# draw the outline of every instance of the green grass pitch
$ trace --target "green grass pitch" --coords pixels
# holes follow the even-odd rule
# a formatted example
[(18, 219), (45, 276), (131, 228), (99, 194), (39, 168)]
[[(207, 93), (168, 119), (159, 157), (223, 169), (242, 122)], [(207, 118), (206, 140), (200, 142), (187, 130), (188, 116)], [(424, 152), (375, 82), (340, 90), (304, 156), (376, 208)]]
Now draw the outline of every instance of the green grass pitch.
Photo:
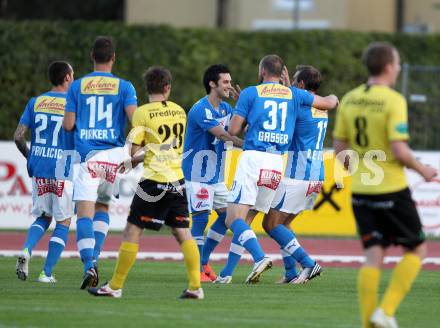
[[(0, 258), (0, 327), (192, 327), (334, 327), (343, 328), (360, 327), (356, 294), (356, 269), (344, 268), (325, 268), (324, 275), (304, 285), (274, 285), (282, 271), (278, 265), (265, 274), (258, 285), (249, 286), (242, 284), (252, 265), (243, 262), (238, 268), (231, 285), (203, 284), (206, 300), (178, 300), (177, 297), (186, 286), (186, 277), (183, 264), (175, 262), (158, 262), (138, 261), (130, 273), (121, 299), (101, 298), (94, 297), (79, 288), (81, 277), (81, 265), (79, 259), (62, 259), (56, 269), (57, 285), (47, 285), (35, 282), (44, 261), (40, 258), (33, 258), (30, 264), (30, 278), (24, 282), (15, 277), (15, 258)], [(420, 274), (409, 296), (402, 304), (397, 314), (397, 318), (401, 327), (439, 327), (437, 316), (440, 304), (439, 273), (435, 271), (425, 271)], [(102, 281), (110, 278), (115, 260), (103, 260), (100, 265), (100, 273)], [(384, 271), (381, 291), (390, 275), (390, 271)], [(220, 264), (213, 267), (219, 271)]]

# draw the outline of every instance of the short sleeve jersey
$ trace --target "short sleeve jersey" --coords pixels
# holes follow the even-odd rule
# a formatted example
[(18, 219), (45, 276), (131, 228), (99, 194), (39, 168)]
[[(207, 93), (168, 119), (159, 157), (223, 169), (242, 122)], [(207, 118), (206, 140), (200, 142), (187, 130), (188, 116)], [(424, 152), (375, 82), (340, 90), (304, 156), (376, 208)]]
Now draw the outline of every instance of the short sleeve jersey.
[[(65, 154), (64, 150), (74, 150), (74, 140), (73, 133), (64, 131), (62, 124), (65, 110), (66, 98), (66, 94), (57, 92), (47, 92), (39, 96), (31, 99), (28, 103), (20, 119), (19, 123), (29, 128), (31, 133), (31, 146), (27, 161), (27, 166), (28, 172), (30, 177), (48, 178), (53, 179), (57, 178), (62, 180), (69, 175), (70, 167), (70, 161), (60, 161)], [(64, 165), (63, 169), (57, 174), (56, 168), (58, 160), (58, 165)]]
[(233, 114), (238, 115), (244, 118), (248, 125), (248, 130), (246, 134), (243, 150), (252, 150), (282, 153), (288, 149), (292, 139), (297, 112), (302, 104), (306, 104), (310, 105), (313, 101), (313, 95), (305, 93), (296, 88), (289, 88), (277, 83), (268, 82), (255, 86), (248, 87), (242, 91)]
[[(397, 161), (392, 152), (390, 142), (395, 141), (405, 141), (409, 139), (408, 129), (407, 106), (405, 98), (397, 92), (386, 86), (372, 85), (362, 85), (344, 95), (337, 113), (335, 129), (333, 133), (334, 138), (347, 142), (352, 150), (359, 154), (359, 167), (353, 175), (352, 192), (360, 194), (380, 194), (399, 191), (408, 186), (403, 165)], [(374, 175), (373, 168), (377, 168), (383, 172), (383, 178), (379, 184), (370, 182)]]
[(170, 101), (156, 102), (149, 103), (137, 108), (133, 116), (132, 123), (133, 128), (128, 137), (129, 141), (137, 145), (143, 145), (145, 148), (144, 165), (144, 178), (162, 183), (174, 182), (183, 179), (182, 164), (183, 141), (185, 136), (186, 116), (184, 109), (175, 103)]
[(217, 110), (210, 104), (206, 96), (193, 105), (188, 114), (187, 131), (184, 144), (184, 156), (182, 166), (186, 180), (211, 184), (215, 184), (224, 181), (225, 144), (224, 142), (218, 139), (207, 130), (220, 125), (227, 130), (232, 110), (231, 106), (227, 102), (221, 101)]
[(97, 150), (103, 150), (123, 146), (125, 142), (125, 128), (126, 118), (125, 107), (137, 104), (136, 92), (132, 84), (109, 73), (101, 72), (93, 72), (73, 82), (69, 89), (67, 98), (66, 111), (76, 113), (75, 132), (75, 146), (84, 161), (90, 152)]
[(310, 106), (302, 106), (298, 113), (295, 125), (294, 133), (292, 142), (289, 148), (287, 165), (286, 167), (285, 176), (296, 180), (319, 181), (324, 181), (323, 147), (328, 121), (328, 116), (327, 111), (319, 110)]

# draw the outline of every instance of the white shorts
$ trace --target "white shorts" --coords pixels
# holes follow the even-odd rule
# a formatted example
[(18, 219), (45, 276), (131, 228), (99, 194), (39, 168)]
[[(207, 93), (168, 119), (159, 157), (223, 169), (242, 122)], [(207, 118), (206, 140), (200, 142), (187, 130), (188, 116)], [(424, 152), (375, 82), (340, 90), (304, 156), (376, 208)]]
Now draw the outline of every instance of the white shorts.
[(317, 198), (321, 190), (323, 183), (322, 181), (310, 181), (298, 180), (287, 178), (283, 178), (279, 186), (272, 203), (271, 208), (278, 210), (285, 213), (293, 214), (297, 214), (303, 211), (312, 209)]
[(57, 221), (62, 221), (73, 216), (74, 214), (74, 207), (72, 199), (73, 189), (73, 185), (71, 181), (67, 180), (60, 180), (32, 177), (32, 197), (33, 203), (32, 212), (32, 216), (36, 218), (42, 216), (52, 217)]
[(100, 151), (85, 162), (81, 163), (77, 174), (74, 180), (74, 193), (73, 197), (74, 201), (82, 201), (82, 200), (102, 203), (105, 204), (110, 204), (113, 196), (118, 194), (119, 190), (119, 178), (117, 172), (118, 165), (125, 160), (127, 156), (124, 146)]
[(244, 204), (253, 206), (255, 210), (266, 213), (268, 212), (277, 188), (281, 180), (283, 167), (283, 160), (282, 155), (256, 151), (243, 151), (237, 168), (231, 190), (227, 202), (234, 203)]
[(189, 207), (189, 212), (193, 213), (201, 211), (210, 211), (218, 209), (227, 207), (227, 198), (229, 192), (224, 182), (219, 183), (215, 184), (209, 184), (197, 182), (189, 181), (185, 181), (185, 185), (186, 191)]

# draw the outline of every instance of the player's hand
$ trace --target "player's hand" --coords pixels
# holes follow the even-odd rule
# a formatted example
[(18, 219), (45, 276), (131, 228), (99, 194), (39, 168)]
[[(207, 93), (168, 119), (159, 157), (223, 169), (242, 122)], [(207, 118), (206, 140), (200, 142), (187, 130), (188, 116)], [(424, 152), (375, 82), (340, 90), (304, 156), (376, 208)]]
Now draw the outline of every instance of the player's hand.
[(430, 182), (431, 181), (436, 177), (438, 173), (437, 169), (434, 168), (430, 166), (424, 165), (423, 169), (421, 173), (426, 182)]
[(117, 171), (122, 174), (127, 173), (132, 169), (133, 169), (132, 159), (130, 158), (119, 164)]
[(285, 86), (290, 87), (291, 85), (290, 81), (289, 74), (288, 70), (286, 66), (284, 66), (282, 71), (281, 78), (281, 83)]
[(237, 101), (241, 92), (241, 89), (239, 85), (238, 84), (236, 85), (231, 87), (230, 90), (230, 98), (231, 98), (236, 101)]

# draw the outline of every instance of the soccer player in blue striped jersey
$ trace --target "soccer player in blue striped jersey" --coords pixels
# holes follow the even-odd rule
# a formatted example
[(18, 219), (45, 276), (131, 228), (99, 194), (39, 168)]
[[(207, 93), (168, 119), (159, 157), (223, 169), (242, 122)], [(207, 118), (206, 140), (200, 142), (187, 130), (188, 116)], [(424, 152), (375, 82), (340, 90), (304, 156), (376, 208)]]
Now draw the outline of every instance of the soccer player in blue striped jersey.
[(75, 148), (81, 157), (81, 163), (77, 177), (74, 181), (74, 194), (73, 198), (77, 206), (77, 244), (84, 267), (84, 277), (80, 288), (95, 287), (98, 283), (97, 260), (109, 228), (109, 220), (108, 209), (113, 195), (117, 190), (117, 169), (120, 162), (126, 155), (124, 150), (125, 138), (125, 126), (127, 117), (130, 121), (137, 106), (136, 92), (132, 84), (112, 74), (112, 68), (116, 58), (115, 53), (115, 44), (112, 38), (101, 36), (96, 39), (91, 53), (91, 57), (94, 63), (94, 71), (74, 82), (68, 92), (66, 108), (66, 113), (63, 124), (64, 129), (68, 131), (74, 131), (75, 139)]
[[(323, 184), (324, 178), (323, 148), (328, 119), (327, 111), (319, 110), (311, 106), (304, 106), (298, 111), (292, 143), (289, 148), (288, 157), (285, 173), (271, 205), (271, 209), (263, 220), (263, 228), (280, 246), (285, 268), (285, 274), (279, 283), (303, 283), (319, 275), (322, 270), (321, 266), (313, 260), (301, 246), (290, 226), (294, 218), (302, 211), (312, 209)], [(311, 66), (298, 66), (294, 78), (293, 87), (307, 90), (314, 94), (321, 85), (321, 74), (317, 69)], [(302, 271), (299, 276), (296, 270), (296, 262), (301, 263)]]
[[(242, 140), (229, 134), (227, 130), (232, 111), (231, 107), (224, 99), (238, 94), (231, 84), (231, 77), (229, 69), (224, 65), (216, 64), (211, 66), (204, 72), (203, 82), (207, 95), (195, 103), (188, 114), (187, 127), (184, 144), (184, 155), (182, 166), (185, 177), (185, 181), (189, 210), (192, 215), (192, 227), (191, 232), (198, 245), (201, 259), (201, 282), (215, 281), (216, 275), (208, 263), (210, 254), (222, 239), (227, 230), (225, 223), (228, 191), (224, 181), (224, 166), (226, 154), (225, 143), (229, 141), (238, 147), (242, 147)], [(205, 244), (204, 233), (208, 222), (208, 218), (213, 208), (219, 216), (209, 229)]]
[[(326, 110), (334, 108), (338, 105), (338, 98), (333, 95), (321, 97), (300, 89), (281, 86), (278, 82), (283, 79), (285, 85), (289, 85), (287, 69), (279, 66), (283, 62), (272, 55), (264, 58), (260, 64), (260, 76), (263, 76), (263, 82), (269, 82), (272, 90), (282, 89), (283, 94), (291, 94), (291, 98), (286, 98), (289, 103), (286, 113), (283, 113), (283, 101), (268, 99), (265, 92), (259, 92), (260, 100), (260, 109), (253, 115), (259, 115), (259, 119), (263, 121), (260, 126), (260, 131), (246, 135), (244, 151), (236, 173), (238, 180), (249, 180), (245, 183), (234, 181), (231, 196), (236, 197), (231, 199), (235, 204), (230, 204), (231, 210), (231, 217), (229, 217), (229, 205), (227, 223), (232, 218), (231, 230), (236, 229), (241, 235), (234, 233), (228, 262), (217, 278), (216, 283), (227, 283), (231, 282), (233, 272), (245, 247), (253, 255), (254, 261), (260, 259), (255, 265), (247, 280), (248, 284), (257, 282), (261, 273), (270, 265), (269, 260), (260, 258), (265, 254), (255, 244), (256, 237), (243, 219), (248, 213), (247, 222), (251, 222), (253, 217), (260, 211), (267, 214), (272, 202), (281, 179), (282, 161), (280, 154), (287, 150), (292, 140), (298, 113), (305, 107), (316, 107)], [(258, 149), (248, 161), (251, 162), (246, 167), (241, 163), (247, 156), (247, 149), (253, 148)], [(245, 121), (237, 117), (237, 121), (231, 120), (230, 129), (231, 134), (237, 133), (235, 129)], [(254, 189), (261, 188), (263, 192), (257, 196), (255, 200), (249, 198)], [(283, 143), (285, 137), (278, 132), (271, 132), (277, 128), (277, 123), (279, 131), (284, 131), (287, 136), (287, 143)], [(258, 155), (263, 158), (265, 167), (257, 162)], [(250, 130), (252, 128), (252, 119), (256, 119), (251, 117), (248, 122)], [(245, 207), (240, 204), (252, 205), (252, 209), (249, 214), (250, 206)], [(261, 139), (269, 144), (257, 144)], [(240, 99), (236, 107), (240, 112)], [(247, 98), (244, 103), (253, 104)], [(245, 96), (246, 88), (239, 97)], [(240, 218), (233, 221), (233, 215)], [(252, 175), (257, 173), (252, 182)], [(264, 83), (259, 87), (267, 85), (269, 83)], [(248, 176), (244, 179), (239, 177)]]
[(233, 135), (240, 133), (244, 125), (249, 125), (245, 138), (243, 152), (238, 164), (230, 194), (229, 193), (226, 224), (233, 232), (233, 243), (245, 248), (252, 256), (255, 264), (251, 272), (246, 279), (246, 283), (256, 283), (263, 272), (271, 268), (272, 262), (264, 253), (254, 233), (246, 223), (245, 219), (251, 207), (264, 213), (268, 211), (281, 177), (283, 166), (282, 153), (286, 151), (291, 141), (298, 104), (312, 104), (313, 96), (298, 93), (294, 95), (291, 89), (280, 84), (284, 63), (278, 55), (267, 55), (261, 61), (259, 67), (259, 75), (261, 84), (244, 89), (240, 95), (230, 123), (229, 133)]
[[(56, 225), (49, 242), (47, 255), (43, 270), (39, 276), (38, 281), (45, 283), (55, 283), (56, 281), (51, 272), (58, 261), (67, 241), (70, 219), (74, 214), (72, 198), (73, 188), (69, 177), (71, 164), (71, 159), (66, 161), (66, 151), (72, 151), (74, 147), (73, 134), (66, 132), (61, 128), (65, 109), (67, 89), (73, 81), (73, 70), (69, 62), (57, 61), (50, 64), (48, 72), (53, 88), (49, 91), (31, 99), (28, 103), (21, 117), (14, 135), (14, 139), (18, 149), (27, 160), (27, 167), (29, 175), (32, 179), (32, 194), (33, 202), (32, 215), (36, 218), (30, 227), (21, 253), (17, 260), (16, 272), (19, 279), (26, 280), (29, 273), (28, 265), (33, 249), (47, 230), (54, 217)], [(30, 150), (26, 143), (25, 134), (28, 128), (31, 132), (31, 145)]]

